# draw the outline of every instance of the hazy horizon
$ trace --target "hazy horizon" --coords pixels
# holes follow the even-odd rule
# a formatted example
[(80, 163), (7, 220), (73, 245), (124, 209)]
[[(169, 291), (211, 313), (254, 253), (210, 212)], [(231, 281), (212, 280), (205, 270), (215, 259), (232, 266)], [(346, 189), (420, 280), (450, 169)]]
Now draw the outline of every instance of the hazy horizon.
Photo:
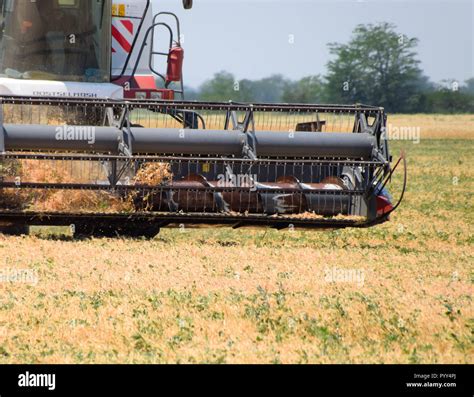
[(330, 57), (327, 44), (331, 42), (348, 42), (353, 29), (360, 23), (373, 23), (385, 21), (395, 24), (399, 32), (419, 39), (417, 50), (423, 71), (434, 83), (447, 79), (455, 79), (461, 83), (474, 75), (474, 0), (437, 1), (419, 0), (415, 1), (375, 0), (333, 1), (305, 0), (233, 0), (229, 1), (205, 0), (195, 0), (193, 10), (183, 10), (181, 0), (153, 0), (154, 12), (165, 11), (175, 11), (181, 19), (186, 54), (184, 70), (185, 84), (195, 88), (218, 72), (224, 70), (234, 74), (237, 79), (258, 79), (275, 74), (281, 74), (291, 79), (298, 79), (307, 75), (326, 74), (326, 65)]

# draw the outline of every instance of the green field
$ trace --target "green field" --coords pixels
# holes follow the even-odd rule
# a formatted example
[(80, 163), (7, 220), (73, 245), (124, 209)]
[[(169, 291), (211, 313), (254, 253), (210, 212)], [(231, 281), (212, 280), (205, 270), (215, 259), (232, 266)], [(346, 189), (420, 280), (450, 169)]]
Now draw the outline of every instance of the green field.
[[(403, 205), (390, 222), (372, 229), (315, 232), (291, 231), (210, 229), (198, 230), (165, 230), (152, 241), (96, 239), (77, 241), (66, 235), (54, 235), (38, 230), (36, 237), (0, 237), (0, 269), (4, 274), (15, 269), (32, 271), (37, 278), (28, 282), (0, 282), (0, 363), (276, 363), (473, 363), (473, 265), (474, 171), (473, 140), (421, 140), (420, 145), (405, 141), (391, 143), (394, 156), (403, 148), (407, 152), (409, 172), (408, 191)], [(401, 182), (398, 175), (393, 186), (395, 197)]]

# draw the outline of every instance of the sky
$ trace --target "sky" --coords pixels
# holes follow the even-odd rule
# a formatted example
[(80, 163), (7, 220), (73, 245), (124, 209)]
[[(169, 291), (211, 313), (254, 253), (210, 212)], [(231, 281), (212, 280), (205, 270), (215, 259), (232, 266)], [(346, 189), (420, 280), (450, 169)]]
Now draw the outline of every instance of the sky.
[(237, 79), (258, 79), (279, 73), (294, 80), (306, 76), (326, 73), (326, 65), (330, 57), (327, 44), (331, 42), (345, 43), (349, 40), (356, 25), (386, 21), (396, 24), (398, 32), (419, 39), (418, 50), (420, 65), (428, 77), (435, 82), (453, 79), (461, 83), (474, 75), (474, 0), (281, 0), (194, 0), (194, 7), (190, 10), (183, 9), (181, 0), (152, 0), (155, 13), (161, 11), (173, 11), (180, 16), (184, 38), (185, 59), (184, 74), (185, 84), (195, 88), (221, 70), (233, 73)]

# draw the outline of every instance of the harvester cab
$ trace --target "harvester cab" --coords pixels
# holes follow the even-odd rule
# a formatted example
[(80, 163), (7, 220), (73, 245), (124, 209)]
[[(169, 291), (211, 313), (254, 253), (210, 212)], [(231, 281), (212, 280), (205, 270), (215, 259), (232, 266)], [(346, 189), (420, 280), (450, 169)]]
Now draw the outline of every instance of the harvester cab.
[[(70, 226), (76, 234), (152, 236), (165, 226), (229, 225), (233, 227), (320, 228), (369, 227), (386, 221), (402, 200), (406, 179), (406, 169), (400, 199), (395, 204), (386, 189), (401, 160), (392, 168), (386, 131), (386, 115), (383, 108), (363, 105), (255, 104), (184, 101), (180, 23), (176, 15), (165, 12), (153, 14), (149, 0), (0, 0), (2, 11), (2, 33), (0, 47), (0, 228), (26, 229), (31, 225)], [(165, 72), (155, 66), (166, 61)], [(183, 0), (184, 8), (190, 8), (193, 2)]]
[[(124, 99), (174, 99), (176, 94), (183, 100), (182, 69), (184, 54), (180, 44), (179, 20), (174, 14), (161, 12), (154, 15), (150, 0), (1, 0), (0, 81), (0, 95), (39, 96)], [(161, 64), (167, 63), (166, 74), (156, 70), (159, 55), (167, 57)], [(158, 50), (162, 42), (170, 45), (166, 48)], [(161, 86), (156, 82), (155, 78), (162, 80)], [(189, 7), (190, 3), (185, 1), (184, 6)]]

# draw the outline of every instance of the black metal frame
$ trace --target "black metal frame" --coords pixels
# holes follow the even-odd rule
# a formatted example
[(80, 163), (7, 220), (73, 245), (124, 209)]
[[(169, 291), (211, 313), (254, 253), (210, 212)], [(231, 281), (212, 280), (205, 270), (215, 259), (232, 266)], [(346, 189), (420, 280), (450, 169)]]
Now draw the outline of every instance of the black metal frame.
[(229, 226), (235, 229), (246, 227), (269, 227), (281, 230), (291, 228), (316, 229), (339, 229), (351, 227), (364, 228), (383, 222), (380, 218), (377, 223), (359, 222), (355, 220), (331, 219), (309, 219), (273, 218), (266, 216), (233, 216), (217, 214), (177, 214), (160, 213), (122, 214), (109, 214), (105, 213), (99, 214), (55, 213), (38, 213), (10, 212), (8, 213), (0, 213), (0, 221), (17, 225), (38, 226), (67, 226), (81, 224), (103, 224), (109, 226), (120, 226), (133, 224), (142, 226), (146, 224), (151, 226), (166, 227), (172, 225), (186, 225), (190, 227), (202, 225)]
[(134, 109), (171, 108), (197, 111), (201, 110), (234, 111), (274, 112), (327, 112), (356, 114), (357, 112), (365, 114), (368, 117), (373, 117), (379, 114), (385, 114), (383, 108), (361, 104), (350, 105), (316, 104), (284, 104), (253, 103), (253, 104), (233, 102), (213, 102), (191, 101), (169, 101), (159, 100), (155, 101), (145, 100), (133, 100), (129, 101), (125, 100), (101, 99), (77, 98), (39, 97), (5, 96), (0, 97), (1, 104), (22, 105), (67, 106), (102, 107), (107, 108), (111, 107), (118, 108), (123, 108), (128, 106)]
[[(347, 164), (356, 167), (366, 167), (371, 176), (369, 186), (348, 192), (342, 191), (316, 191), (318, 195), (350, 195), (367, 199), (372, 194), (371, 187), (376, 180), (384, 185), (392, 175), (384, 133), (386, 117), (383, 108), (361, 105), (258, 104), (170, 101), (121, 101), (90, 99), (1, 97), (0, 105), (14, 105), (79, 106), (89, 108), (115, 109), (122, 114), (120, 125), (124, 134), (121, 143), (123, 148), (118, 156), (103, 154), (45, 153), (4, 153), (0, 155), (0, 160), (60, 160), (106, 162), (113, 164), (123, 162), (127, 164), (155, 162), (180, 162), (188, 164), (207, 162), (226, 164), (232, 163), (249, 166), (261, 164), (315, 165)], [(354, 133), (369, 132), (377, 137), (379, 146), (372, 161), (333, 159), (260, 159), (252, 147), (253, 119), (254, 112), (330, 112), (355, 115)], [(241, 158), (182, 157), (168, 156), (131, 156), (131, 143), (127, 141), (127, 132), (130, 128), (130, 112), (136, 109), (147, 109), (167, 114), (171, 111), (194, 112), (205, 110), (218, 110), (226, 112), (225, 129), (238, 129), (247, 134), (248, 138)], [(325, 228), (366, 227), (386, 221), (390, 213), (364, 221), (345, 219), (305, 219), (289, 216), (275, 218), (264, 214), (223, 215), (218, 213), (160, 213), (106, 214), (36, 213), (9, 211), (0, 211), (0, 222), (9, 222), (33, 225), (66, 225), (78, 222), (108, 222), (112, 224), (124, 222), (133, 223), (148, 222), (160, 227), (175, 223), (194, 225), (203, 223), (232, 225), (233, 227), (265, 225), (282, 229), (291, 225), (304, 228)], [(249, 188), (235, 187), (190, 188), (170, 187), (130, 186), (118, 184), (120, 176), (109, 177), (109, 185), (101, 185), (73, 183), (69, 184), (23, 182), (17, 183), (1, 181), (0, 188), (49, 189), (83, 189), (125, 192), (130, 190), (162, 194), (171, 191), (222, 193), (223, 192), (248, 193)], [(272, 188), (268, 192), (286, 194), (314, 194), (314, 191), (288, 188), (276, 189)], [(235, 116), (235, 112), (245, 112), (244, 121), (238, 121)], [(365, 120), (374, 116), (375, 122), (370, 127)], [(266, 193), (265, 189), (259, 189), (262, 194)], [(404, 189), (406, 184), (406, 169), (405, 171)], [(0, 144), (4, 135), (0, 134)], [(121, 172), (116, 166), (115, 172)], [(1, 124), (0, 133), (4, 129)], [(0, 109), (0, 122), (2, 114)]]

